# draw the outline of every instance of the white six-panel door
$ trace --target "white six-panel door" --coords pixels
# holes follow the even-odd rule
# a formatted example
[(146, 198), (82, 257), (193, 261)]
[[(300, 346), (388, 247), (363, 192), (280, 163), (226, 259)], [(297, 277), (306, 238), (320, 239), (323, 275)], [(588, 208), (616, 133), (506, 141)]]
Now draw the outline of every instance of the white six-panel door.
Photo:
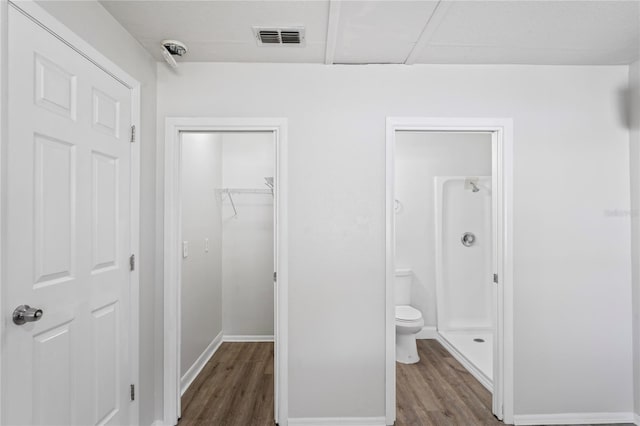
[(5, 384), (3, 415), (7, 425), (76, 425), (129, 423), (129, 369), (130, 193), (130, 154), (131, 98), (130, 90), (20, 12), (10, 6), (9, 25), (8, 124), (6, 230), (6, 294), (2, 311), (9, 315), (19, 305), (26, 304), (44, 310), (40, 321), (17, 325), (7, 318), (4, 348)]

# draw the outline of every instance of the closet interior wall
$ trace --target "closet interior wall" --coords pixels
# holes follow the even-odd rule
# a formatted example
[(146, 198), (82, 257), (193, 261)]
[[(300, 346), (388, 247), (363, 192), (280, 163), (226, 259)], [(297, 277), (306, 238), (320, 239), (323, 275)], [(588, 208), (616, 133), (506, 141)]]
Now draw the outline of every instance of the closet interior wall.
[(197, 369), (198, 361), (221, 340), (269, 340), (273, 338), (274, 316), (273, 290), (274, 246), (273, 196), (265, 178), (274, 177), (274, 147), (272, 134), (256, 132), (238, 133), (182, 133), (182, 232), (183, 246), (181, 296), (181, 377), (185, 380), (193, 375), (192, 369)]

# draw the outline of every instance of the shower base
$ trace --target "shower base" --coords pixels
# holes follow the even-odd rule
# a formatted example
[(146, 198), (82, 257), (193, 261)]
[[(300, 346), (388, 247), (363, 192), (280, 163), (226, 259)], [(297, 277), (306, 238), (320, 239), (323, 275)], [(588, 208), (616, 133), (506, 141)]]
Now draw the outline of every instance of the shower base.
[[(438, 331), (438, 340), (451, 354), (455, 358), (477, 379), (481, 382), (484, 387), (493, 393), (493, 336), (491, 330), (479, 330), (475, 331)], [(473, 341), (480, 338), (483, 342)]]

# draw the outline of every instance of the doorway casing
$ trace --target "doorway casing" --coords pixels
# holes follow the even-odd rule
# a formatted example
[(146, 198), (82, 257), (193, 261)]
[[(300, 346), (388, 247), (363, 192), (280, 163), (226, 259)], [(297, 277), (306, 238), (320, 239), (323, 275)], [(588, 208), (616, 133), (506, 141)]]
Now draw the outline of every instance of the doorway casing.
[(409, 131), (420, 132), (475, 132), (490, 133), (492, 138), (492, 174), (494, 183), (493, 212), (494, 239), (493, 268), (498, 277), (495, 322), (495, 327), (493, 397), (493, 413), (507, 424), (513, 424), (513, 206), (513, 126), (511, 118), (455, 118), (387, 117), (386, 126), (386, 249), (385, 253), (386, 275), (386, 302), (385, 329), (386, 343), (385, 366), (385, 413), (387, 426), (394, 424), (396, 417), (395, 317), (394, 275), (395, 265), (395, 215), (394, 210), (395, 190), (395, 152), (397, 132)]
[(276, 225), (275, 246), (275, 261), (277, 276), (275, 296), (275, 325), (274, 376), (275, 392), (274, 397), (276, 422), (286, 426), (288, 415), (288, 371), (287, 367), (288, 339), (288, 270), (287, 187), (287, 118), (227, 118), (205, 117), (171, 117), (165, 119), (164, 242), (164, 390), (163, 396), (164, 408), (164, 424), (176, 424), (180, 414), (180, 339), (181, 233), (181, 212), (180, 171), (181, 167), (180, 136), (181, 132), (270, 132), (274, 135), (275, 155), (275, 221)]

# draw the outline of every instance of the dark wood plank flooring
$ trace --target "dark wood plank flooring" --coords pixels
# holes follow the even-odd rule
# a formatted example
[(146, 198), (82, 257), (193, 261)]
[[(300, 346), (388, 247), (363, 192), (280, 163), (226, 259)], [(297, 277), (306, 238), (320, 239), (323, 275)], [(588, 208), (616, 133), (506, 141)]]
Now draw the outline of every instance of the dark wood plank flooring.
[(435, 340), (417, 340), (420, 359), (418, 363), (409, 365), (396, 363), (397, 397), (396, 426), (467, 425), (502, 425), (491, 413), (492, 396), (478, 381)]
[[(272, 426), (274, 417), (273, 383), (273, 343), (223, 343), (187, 391), (182, 398), (182, 417), (178, 426), (210, 425), (221, 426)], [(397, 387), (397, 426), (468, 426), (503, 425), (491, 413), (491, 394), (435, 340), (418, 340), (418, 348), (421, 360), (418, 364), (407, 365), (396, 363)]]
[(273, 343), (235, 343), (223, 343), (182, 397), (182, 417), (178, 426), (206, 425), (225, 426), (265, 426), (274, 424)]
[[(397, 417), (396, 426), (432, 426), (462, 425), (466, 426), (485, 425), (504, 425), (491, 414), (492, 396), (437, 340), (417, 340), (420, 362), (410, 365), (396, 363), (397, 391)], [(626, 426), (620, 424), (604, 426)]]

